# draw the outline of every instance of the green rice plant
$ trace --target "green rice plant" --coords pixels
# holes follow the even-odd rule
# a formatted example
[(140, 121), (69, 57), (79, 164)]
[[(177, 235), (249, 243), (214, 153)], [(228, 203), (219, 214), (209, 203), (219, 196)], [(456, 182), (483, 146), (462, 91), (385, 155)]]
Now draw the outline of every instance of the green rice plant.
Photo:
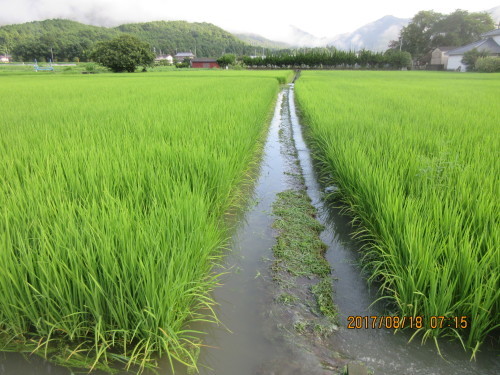
[(157, 354), (167, 356), (172, 365), (177, 361), (194, 368), (201, 343), (199, 333), (192, 328), (195, 321), (215, 321), (211, 293), (219, 276), (213, 271), (228, 243), (229, 224), (225, 217), (228, 210), (241, 202), (240, 190), (252, 180), (249, 172), (258, 156), (281, 79), (290, 73), (214, 72), (190, 72), (177, 74), (85, 75), (6, 75), (1, 80), (9, 95), (2, 99), (2, 124), (0, 128), (0, 299), (0, 349), (33, 351), (65, 365), (112, 370), (112, 362), (124, 363), (128, 369), (138, 365), (138, 370), (154, 366)]
[[(425, 339), (448, 335), (457, 337), (475, 353), (488, 334), (499, 328), (500, 316), (500, 217), (500, 163), (500, 145), (498, 99), (500, 95), (500, 76), (413, 72), (303, 72), (296, 84), (297, 96), (309, 140), (324, 176), (339, 187), (343, 201), (359, 226), (357, 236), (365, 240), (364, 253), (365, 266), (371, 273), (371, 280), (379, 282), (381, 297), (397, 308), (399, 315), (423, 317), (425, 325), (415, 333)], [(430, 321), (432, 316), (465, 317), (467, 324), (457, 326), (448, 320), (442, 327), (432, 327)]]

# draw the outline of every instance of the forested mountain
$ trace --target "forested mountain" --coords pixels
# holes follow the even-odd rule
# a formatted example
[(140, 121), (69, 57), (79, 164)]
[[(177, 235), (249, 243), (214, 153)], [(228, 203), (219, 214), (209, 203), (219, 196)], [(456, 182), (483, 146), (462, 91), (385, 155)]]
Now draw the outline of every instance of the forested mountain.
[(116, 27), (116, 30), (130, 34), (148, 42), (158, 50), (159, 49), (166, 53), (175, 54), (176, 51), (187, 51), (196, 52), (196, 57), (219, 57), (226, 53), (233, 53), (239, 55), (250, 53), (251, 49), (249, 45), (241, 41), (228, 32), (210, 23), (191, 23), (184, 21), (157, 21), (153, 22), (127, 24)]
[(268, 39), (260, 35), (251, 33), (235, 33), (232, 34), (242, 41), (253, 46), (254, 46), (254, 52), (253, 54), (257, 55), (255, 48), (259, 48), (284, 49), (293, 48), (293, 46), (287, 43), (283, 42), (276, 41)]
[(177, 51), (194, 51), (198, 57), (220, 57), (223, 53), (248, 54), (253, 53), (253, 48), (222, 29), (209, 23), (190, 23), (183, 21), (161, 21), (142, 23), (127, 24), (112, 28), (92, 26), (69, 20), (53, 19), (42, 21), (37, 21), (21, 24), (4, 26), (0, 27), (0, 53), (10, 53), (16, 61), (30, 61), (36, 58), (40, 61), (47, 60), (53, 56), (55, 61), (86, 61), (95, 42), (110, 39), (122, 33), (130, 34), (150, 43), (158, 51), (173, 54)]
[(10, 25), (0, 27), (0, 53), (9, 52), (17, 61), (30, 61), (36, 58), (40, 61), (47, 60), (53, 55), (55, 60), (61, 61), (66, 60), (73, 61), (78, 58), (85, 60), (90, 50), (95, 42), (112, 38), (120, 33), (116, 30), (103, 27), (85, 25), (74, 21), (57, 19), (52, 20), (36, 21), (22, 24)]

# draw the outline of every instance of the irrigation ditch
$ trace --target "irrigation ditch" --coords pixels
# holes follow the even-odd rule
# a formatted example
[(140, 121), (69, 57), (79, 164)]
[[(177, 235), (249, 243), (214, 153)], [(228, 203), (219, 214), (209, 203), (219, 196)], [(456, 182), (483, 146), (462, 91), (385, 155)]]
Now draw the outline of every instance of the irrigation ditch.
[[(310, 151), (304, 139), (294, 97), (294, 84), (289, 84), (279, 95), (266, 143), (259, 177), (253, 192), (253, 205), (245, 213), (242, 223), (233, 239), (232, 250), (226, 261), (231, 271), (221, 280), (223, 285), (215, 290), (215, 299), (219, 304), (216, 311), (222, 324), (206, 326), (205, 346), (199, 356), (200, 373), (204, 375), (232, 375), (347, 374), (421, 375), (474, 374), (494, 375), (500, 367), (500, 361), (494, 347), (485, 345), (474, 362), (457, 342), (440, 341), (441, 357), (432, 341), (422, 344), (418, 338), (410, 342), (412, 331), (396, 332), (391, 329), (347, 329), (349, 316), (382, 316), (387, 313), (386, 306), (372, 303), (377, 299), (376, 290), (370, 290), (360, 264), (360, 243), (352, 239), (351, 219), (326, 200), (327, 193), (336, 187), (320, 184)], [(289, 239), (283, 238), (280, 227), (287, 225), (293, 242), (294, 235), (293, 224), (282, 222), (288, 214), (310, 230), (299, 234), (306, 247), (316, 249), (315, 254), (306, 261), (307, 266), (293, 264), (301, 255), (284, 249)], [(321, 309), (320, 297), (313, 292), (322, 284), (333, 291), (334, 316), (328, 316), (329, 307)], [(324, 253), (328, 268), (317, 256)], [(324, 283), (326, 271), (330, 282)]]
[[(326, 193), (336, 187), (322, 185), (319, 181), (310, 151), (304, 139), (294, 99), (294, 85), (290, 84), (279, 95), (264, 152), (260, 175), (255, 187), (253, 198), (255, 204), (246, 212), (241, 226), (233, 239), (233, 249), (226, 262), (232, 270), (222, 281), (223, 286), (215, 290), (215, 298), (218, 302), (217, 313), (223, 325), (206, 327), (205, 346), (199, 356), (200, 373), (206, 375), (230, 375), (347, 374), (421, 375), (474, 374), (492, 375), (497, 373), (500, 363), (495, 347), (486, 345), (473, 362), (457, 342), (440, 341), (441, 357), (432, 341), (423, 344), (417, 339), (409, 342), (413, 331), (396, 332), (391, 329), (347, 329), (348, 316), (382, 316), (386, 311), (386, 305), (372, 303), (378, 298), (374, 290), (370, 290), (360, 266), (360, 243), (352, 239), (351, 219), (325, 201)], [(292, 264), (288, 264), (280, 255), (280, 242), (287, 242), (281, 237), (280, 227), (284, 209), (301, 220), (299, 213), (293, 211), (302, 205), (302, 213), (307, 212), (309, 226), (320, 232), (318, 244), (315, 239), (304, 240), (308, 247), (322, 248), (331, 272), (328, 276), (333, 287), (334, 318), (323, 315), (316, 295), (312, 291), (322, 282), (321, 271), (315, 274), (303, 269), (294, 269), (293, 260), (301, 255), (288, 254)], [(311, 268), (322, 269), (322, 261), (314, 261)], [(310, 219), (314, 217), (316, 224), (311, 224)]]
[[(383, 316), (385, 306), (372, 303), (377, 297), (374, 291), (369, 289), (359, 263), (359, 244), (351, 238), (350, 219), (325, 201), (325, 192), (336, 188), (322, 185), (318, 180), (311, 154), (303, 136), (294, 98), (294, 83), (282, 89), (279, 94), (264, 150), (259, 177), (254, 187), (249, 209), (245, 211), (232, 241), (232, 251), (225, 257), (227, 272), (220, 280), (222, 285), (214, 290), (214, 297), (218, 304), (215, 309), (220, 325), (208, 324), (195, 328), (207, 332), (203, 339), (204, 345), (199, 354), (199, 373), (203, 375), (309, 375), (344, 374), (373, 374), (396, 375), (497, 374), (500, 364), (496, 349), (485, 345), (473, 363), (457, 343), (441, 342), (439, 355), (433, 343), (408, 342), (412, 331), (395, 333), (389, 329), (347, 329), (348, 316)], [(0, 375), (71, 375), (71, 370), (48, 363), (37, 357), (30, 358), (14, 353), (0, 353)], [(166, 361), (160, 364), (159, 374), (171, 374), (170, 365)], [(179, 366), (175, 374), (188, 375), (194, 373)]]

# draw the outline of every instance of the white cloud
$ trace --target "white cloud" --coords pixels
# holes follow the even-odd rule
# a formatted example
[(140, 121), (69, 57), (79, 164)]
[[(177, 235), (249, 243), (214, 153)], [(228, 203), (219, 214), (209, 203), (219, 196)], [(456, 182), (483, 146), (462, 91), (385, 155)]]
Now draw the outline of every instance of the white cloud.
[(293, 3), (287, 0), (257, 0), (238, 2), (227, 0), (210, 1), (204, 0), (194, 0), (183, 2), (176, 0), (12, 0), (0, 0), (0, 24), (10, 24), (50, 18), (67, 18), (86, 23), (109, 26), (129, 22), (141, 22), (155, 20), (182, 20), (213, 23), (228, 30), (253, 32), (273, 39), (287, 39), (289, 35), (289, 25), (293, 25), (318, 37), (330, 37), (343, 32), (348, 32), (388, 14), (398, 17), (409, 18), (419, 11), (433, 9), (440, 12), (448, 13), (458, 8), (474, 11), (486, 10), (497, 6), (497, 0), (479, 0), (472, 2), (468, 0), (447, 0), (436, 2), (432, 0), (422, 0), (418, 2), (407, 2), (399, 0), (386, 0), (363, 2), (356, 2), (316, 0)]

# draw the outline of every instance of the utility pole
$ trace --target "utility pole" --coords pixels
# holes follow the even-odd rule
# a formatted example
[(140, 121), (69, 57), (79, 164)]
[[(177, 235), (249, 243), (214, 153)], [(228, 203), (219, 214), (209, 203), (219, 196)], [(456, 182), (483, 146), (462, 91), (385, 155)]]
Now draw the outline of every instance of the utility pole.
[(54, 61), (53, 50), (52, 46), (50, 50), (51, 50), (51, 59), (53, 63)]

